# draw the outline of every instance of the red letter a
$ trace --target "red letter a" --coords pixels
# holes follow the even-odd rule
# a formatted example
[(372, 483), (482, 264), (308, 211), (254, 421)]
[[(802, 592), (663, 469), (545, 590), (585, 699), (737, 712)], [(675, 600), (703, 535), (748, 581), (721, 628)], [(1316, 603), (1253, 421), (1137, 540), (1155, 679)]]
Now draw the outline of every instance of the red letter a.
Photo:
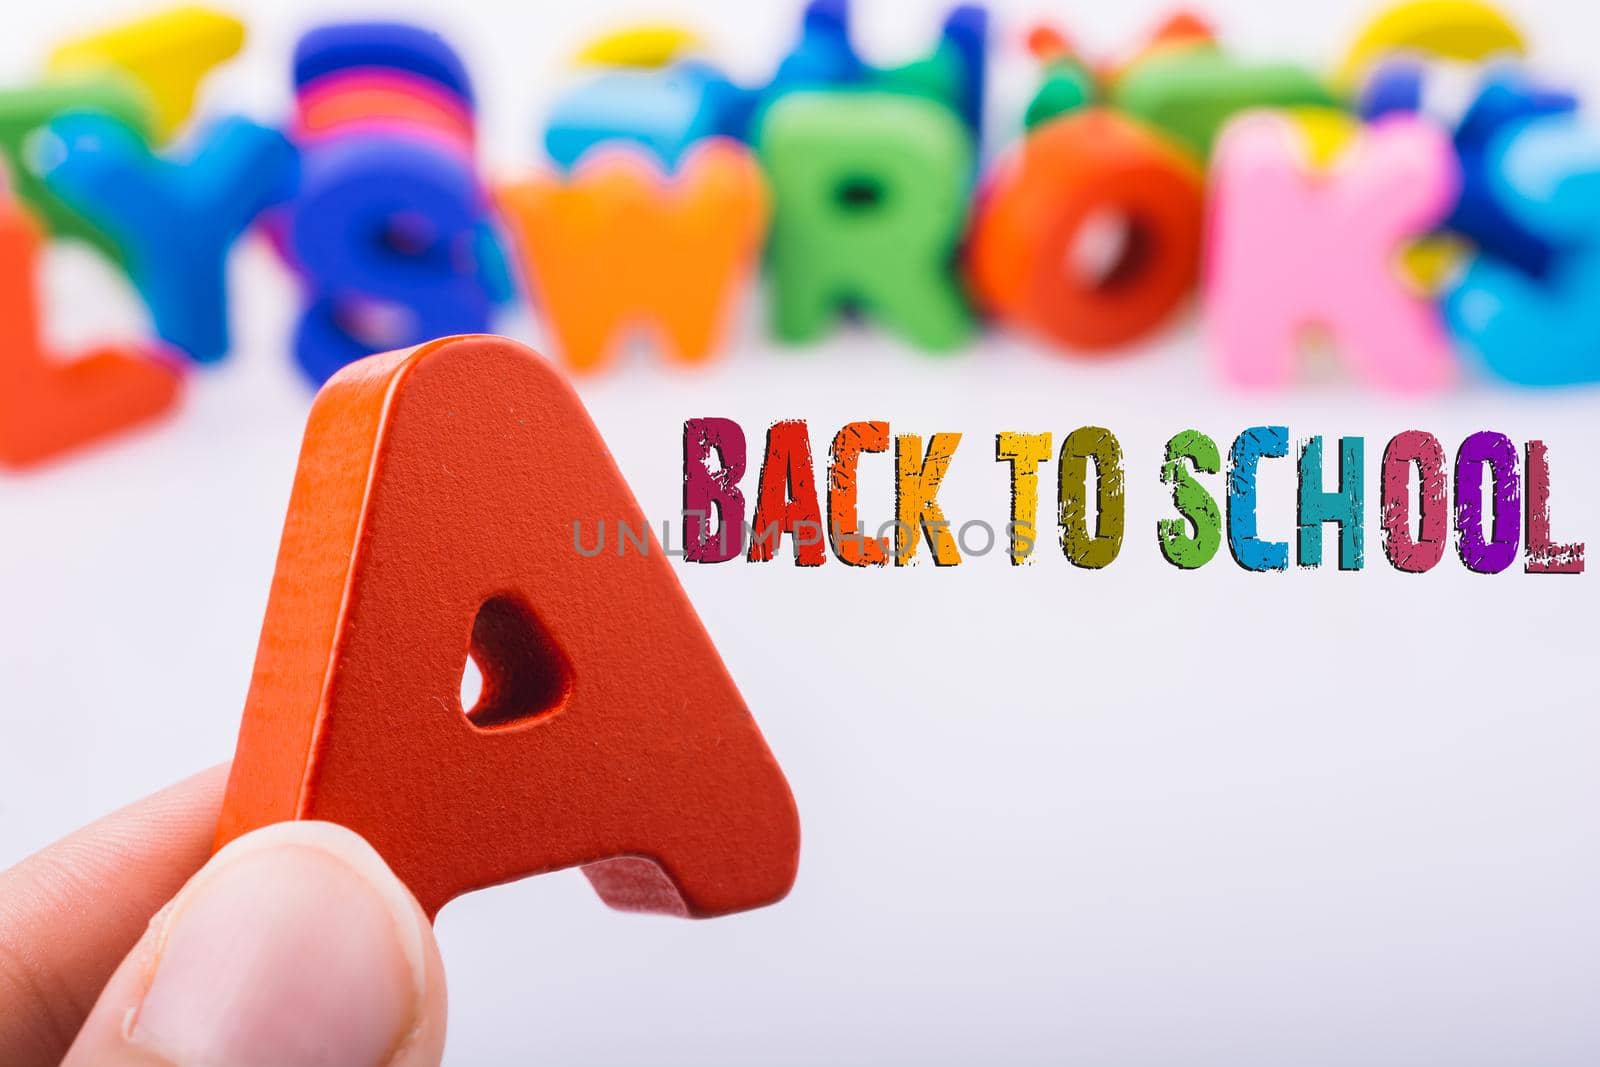
[[(550, 365), (513, 341), (481, 336), (445, 340), (353, 363), (325, 386), (310, 416), (219, 833), (219, 844), (266, 823), (292, 819), (330, 819), (362, 833), (406, 882), (430, 915), (462, 892), (581, 864), (603, 899), (617, 907), (709, 916), (773, 903), (793, 884), (799, 825), (787, 784), (660, 549), (589, 558), (576, 551), (573, 525), (642, 528), (644, 519), (575, 394)], [(484, 675), (482, 696), (464, 711), (459, 686), (469, 653)]]
[(802, 420), (786, 420), (773, 423), (769, 430), (767, 448), (762, 468), (752, 539), (747, 558), (751, 562), (773, 560), (783, 534), (788, 533), (794, 538), (796, 563), (801, 566), (818, 566), (826, 562), (825, 537), (812, 471), (812, 457), (806, 423)]

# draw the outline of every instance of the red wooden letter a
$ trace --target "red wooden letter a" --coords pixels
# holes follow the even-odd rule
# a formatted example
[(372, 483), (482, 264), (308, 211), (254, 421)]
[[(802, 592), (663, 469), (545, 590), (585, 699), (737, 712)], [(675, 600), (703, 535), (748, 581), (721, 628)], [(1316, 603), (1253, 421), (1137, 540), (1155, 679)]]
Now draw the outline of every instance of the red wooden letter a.
[[(658, 545), (615, 552), (618, 522), (638, 531), (645, 520), (576, 395), (553, 367), (516, 342), (481, 336), (449, 339), (356, 362), (327, 383), (311, 411), (219, 832), (218, 845), (261, 825), (289, 819), (330, 819), (365, 835), (433, 915), (457, 894), (578, 864), (613, 907), (706, 917), (773, 903), (790, 889), (797, 864), (799, 820), (786, 782)], [(469, 653), (485, 677), (482, 695), (472, 710), (461, 707), (460, 683)], [(590, 558), (575, 548), (575, 519), (591, 545), (600, 519), (606, 523), (608, 551)]]

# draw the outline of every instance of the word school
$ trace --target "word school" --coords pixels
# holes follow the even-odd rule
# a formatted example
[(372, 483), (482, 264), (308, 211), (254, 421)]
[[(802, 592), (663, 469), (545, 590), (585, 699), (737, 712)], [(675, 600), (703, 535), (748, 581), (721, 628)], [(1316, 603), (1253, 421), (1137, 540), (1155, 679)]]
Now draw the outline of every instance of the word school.
[[(924, 542), (935, 565), (953, 566), (993, 545), (993, 528), (979, 520), (952, 525), (937, 496), (962, 439), (961, 433), (894, 434), (886, 421), (851, 422), (833, 436), (826, 473), (826, 523), (818, 491), (809, 430), (804, 420), (777, 421), (769, 428), (751, 518), (742, 484), (747, 468), (746, 436), (737, 422), (727, 418), (694, 418), (683, 424), (683, 557), (690, 562), (772, 561), (787, 535), (798, 566), (821, 566), (830, 554), (842, 564), (861, 567), (912, 564)], [(1380, 511), (1384, 554), (1395, 570), (1426, 573), (1443, 559), (1453, 520), (1460, 562), (1473, 573), (1494, 574), (1510, 569), (1521, 551), (1525, 573), (1580, 574), (1584, 569), (1584, 544), (1556, 542), (1551, 533), (1549, 458), (1544, 442), (1530, 439), (1522, 450), (1500, 432), (1471, 433), (1457, 449), (1452, 470), (1437, 436), (1410, 429), (1388, 441), (1381, 463)], [(1178, 569), (1193, 570), (1212, 561), (1225, 539), (1234, 561), (1247, 572), (1285, 571), (1291, 546), (1258, 536), (1257, 482), (1262, 463), (1289, 456), (1290, 434), (1285, 426), (1255, 426), (1240, 432), (1228, 450), (1228, 468), (1220, 488), (1206, 476), (1222, 475), (1222, 453), (1211, 436), (1186, 429), (1167, 441), (1160, 478), (1170, 491), (1176, 515), (1158, 520), (1157, 539), (1162, 557)], [(1072, 566), (1095, 570), (1112, 564), (1123, 547), (1126, 514), (1123, 449), (1112, 431), (1093, 426), (1076, 428), (1057, 445), (1052, 433), (999, 432), (992, 453), (1010, 481), (1009, 558), (1015, 566), (1033, 561), (1036, 540), (1041, 467), (1056, 462), (1059, 547)], [(1323, 565), (1325, 526), (1336, 532), (1339, 570), (1364, 568), (1365, 440), (1341, 436), (1337, 448), (1337, 489), (1325, 489), (1323, 437), (1313, 436), (1298, 442), (1296, 563), (1306, 569)], [(857, 472), (860, 455), (891, 450), (895, 460), (895, 513), (871, 533), (857, 510)], [(988, 539), (971, 548), (967, 531), (981, 527)]]

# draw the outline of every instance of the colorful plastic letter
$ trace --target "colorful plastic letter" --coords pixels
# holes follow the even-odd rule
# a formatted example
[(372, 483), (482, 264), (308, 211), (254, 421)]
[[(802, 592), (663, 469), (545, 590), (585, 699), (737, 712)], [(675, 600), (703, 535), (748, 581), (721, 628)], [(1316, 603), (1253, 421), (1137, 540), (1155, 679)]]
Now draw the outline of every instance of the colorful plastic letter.
[(694, 146), (712, 136), (747, 138), (751, 113), (756, 103), (754, 94), (735, 85), (718, 70), (702, 62), (686, 62), (659, 70), (621, 70), (604, 72), (570, 90), (556, 101), (544, 134), (546, 152), (558, 167), (571, 168), (591, 149), (618, 142), (641, 146), (668, 169), (677, 168), (680, 158)]
[[(1544, 86), (1520, 68), (1502, 65), (1486, 69), (1465, 110), (1456, 115), (1433, 115), (1454, 129), (1452, 137), (1462, 171), (1461, 193), (1456, 206), (1444, 225), (1452, 232), (1467, 238), (1476, 249), (1532, 274), (1544, 274), (1555, 251), (1551, 242), (1521, 225), (1505, 207), (1495, 188), (1498, 178), (1489, 152), (1502, 132), (1533, 118), (1569, 114), (1577, 110), (1577, 97), (1570, 92)], [(1368, 80), (1360, 105), (1362, 117), (1369, 121), (1394, 113), (1433, 112), (1428, 100), (1449, 92), (1446, 76), (1414, 59), (1398, 58), (1379, 65)], [(1435, 90), (1429, 79), (1442, 83)]]
[(934, 58), (948, 56), (945, 62), (955, 68), (955, 106), (976, 141), (980, 139), (986, 102), (986, 84), (988, 64), (989, 16), (985, 8), (976, 4), (961, 4), (951, 9), (942, 26), (940, 42)]
[(302, 166), (299, 193), (274, 220), (273, 228), (288, 260), (305, 276), (308, 301), (296, 338), (296, 358), (309, 378), (319, 383), (354, 359), (448, 334), (487, 330), (494, 305), (510, 290), (501, 250), (491, 231), (489, 197), (478, 178), (474, 156), (473, 93), (465, 67), (450, 45), (429, 30), (404, 24), (377, 22), (329, 25), (308, 32), (297, 45), (294, 62)]
[(1211, 153), (1214, 140), (1228, 120), (1248, 109), (1334, 106), (1338, 102), (1330, 90), (1309, 71), (1288, 63), (1250, 64), (1229, 57), (1211, 46), (1163, 49), (1125, 72), (1112, 85), (1110, 103), (1125, 114), (1157, 128), (1202, 160)]
[(869, 67), (856, 51), (850, 37), (850, 0), (809, 0), (802, 11), (800, 35), (790, 52), (781, 62), (768, 89), (772, 93), (833, 87), (861, 83), (868, 77)]
[(1149, 60), (1177, 55), (1200, 49), (1217, 50), (1220, 39), (1214, 24), (1205, 17), (1190, 9), (1180, 8), (1165, 16), (1124, 58), (1115, 60), (1105, 65), (1104, 74), (1107, 80), (1114, 82)]
[(1206, 325), (1213, 357), (1226, 377), (1245, 385), (1280, 385), (1291, 379), (1303, 333), (1311, 326), (1331, 333), (1349, 363), (1369, 382), (1405, 391), (1438, 387), (1455, 375), (1455, 361), (1436, 308), (1406, 289), (1393, 266), (1402, 245), (1442, 221), (1453, 205), (1459, 179), (1454, 154), (1444, 135), (1423, 121), (1395, 116), (1368, 129), (1335, 170), (1316, 175), (1309, 166), (1298, 130), (1288, 117), (1263, 113), (1243, 116), (1223, 134), (1213, 167), (1206, 288)]
[(579, 65), (652, 69), (663, 67), (686, 53), (700, 49), (704, 43), (692, 28), (670, 23), (644, 23), (623, 28), (603, 35), (585, 45), (574, 58)]
[(15, 201), (5, 198), (0, 199), (0, 465), (26, 467), (151, 421), (173, 408), (181, 390), (181, 377), (174, 368), (127, 348), (103, 348), (67, 363), (42, 350), (34, 271), (41, 242), (40, 229)]
[(50, 128), (63, 145), (63, 155), (45, 176), (51, 191), (113, 240), (151, 313), (159, 337), (198, 362), (220, 361), (229, 348), (226, 265), (229, 248), (261, 211), (291, 195), (297, 160), (295, 150), (280, 133), (237, 117), (212, 126), (189, 160), (178, 162), (156, 158), (133, 130), (113, 119), (86, 113), (59, 118)]
[(390, 343), (411, 343), (458, 331), (486, 331), (494, 303), (481, 252), (481, 225), (487, 214), (486, 197), (474, 175), (459, 157), (407, 136), (352, 135), (323, 143), (303, 155), (301, 192), (290, 205), (289, 248), (311, 282), (312, 297), (296, 337), (296, 357), (306, 375), (319, 384), (341, 367)]
[(1042, 81), (1025, 110), (1023, 127), (1029, 131), (1046, 122), (1089, 105), (1099, 97), (1099, 87), (1094, 70), (1079, 56), (1066, 36), (1050, 25), (1038, 25), (1029, 32), (1028, 41), (1029, 50), (1042, 67)]
[(1336, 81), (1346, 89), (1357, 86), (1372, 62), (1394, 52), (1410, 52), (1463, 62), (1479, 62), (1500, 55), (1522, 55), (1527, 48), (1518, 28), (1498, 9), (1479, 0), (1404, 0), (1377, 14), (1361, 29), (1339, 65)]
[[(582, 404), (554, 366), (513, 341), (481, 336), (448, 339), (371, 359), (332, 380), (312, 408), (216, 843), (284, 819), (325, 819), (349, 826), (371, 842), (431, 915), (461, 893), (580, 864), (603, 899), (614, 907), (705, 917), (771, 904), (786, 895), (795, 875), (800, 827), (786, 781)], [(574, 520), (643, 528), (645, 550), (587, 560), (576, 550)], [(459, 684), (469, 655), (483, 672), (484, 688), (474, 708), (462, 707)]]
[(476, 141), (476, 120), (467, 102), (438, 83), (403, 70), (361, 68), (330, 73), (301, 88), (296, 97), (295, 141), (305, 143), (353, 132), (388, 133), (405, 130), (437, 137), (470, 156)]
[(759, 149), (773, 185), (774, 214), (770, 253), (775, 327), (780, 338), (792, 342), (814, 341), (824, 333), (846, 305), (856, 306), (913, 343), (928, 350), (949, 350), (967, 341), (974, 327), (952, 271), (952, 260), (964, 227), (972, 153), (970, 142), (954, 115), (942, 106), (907, 95), (840, 91), (792, 93), (771, 106), (760, 133)]
[[(1095, 349), (1128, 343), (1158, 326), (1192, 291), (1199, 273), (1204, 184), (1198, 166), (1164, 140), (1114, 113), (1092, 108), (1036, 126), (1013, 153), (1001, 160), (987, 178), (967, 248), (968, 273), (980, 304), (992, 313), (1066, 348)], [(1099, 225), (1118, 227), (1110, 236), (1121, 238), (1115, 255), (1096, 270), (1075, 263), (1074, 253)]]
[(124, 83), (103, 78), (78, 82), (60, 82), (27, 89), (0, 92), (0, 147), (11, 192), (54, 236), (84, 240), (120, 264), (121, 257), (112, 239), (58, 198), (47, 186), (35, 147), (51, 122), (64, 114), (90, 113), (118, 120), (148, 141), (154, 120), (143, 98)]
[(648, 327), (675, 360), (696, 364), (712, 356), (734, 300), (757, 265), (767, 222), (767, 198), (762, 173), (746, 147), (720, 138), (696, 149), (670, 179), (640, 155), (615, 148), (588, 158), (569, 179), (543, 175), (500, 190), (497, 200), (520, 254), (531, 297), (547, 319), (560, 357), (577, 370), (593, 370), (612, 357), (634, 327)]
[(126, 77), (144, 93), (154, 110), (156, 138), (162, 142), (174, 136), (192, 113), (199, 83), (212, 69), (241, 51), (245, 37), (245, 25), (230, 15), (199, 6), (183, 5), (58, 46), (48, 59), (51, 74), (76, 77), (110, 70)]
[(979, 139), (983, 114), (989, 21), (986, 9), (969, 3), (952, 8), (944, 21), (939, 42), (930, 56), (898, 67), (873, 67), (859, 54), (851, 39), (849, 0), (810, 0), (803, 11), (801, 37), (761, 94), (763, 103), (770, 104), (790, 92), (823, 89), (849, 88), (904, 93), (940, 103), (959, 115), (974, 143)]
[(1542, 278), (1486, 255), (1475, 258), (1445, 299), (1445, 313), (1456, 340), (1496, 376), (1525, 385), (1550, 386), (1600, 380), (1600, 308), (1594, 297), (1600, 286), (1600, 139), (1569, 116), (1531, 120), (1507, 129), (1492, 143), (1487, 157), (1494, 193), (1511, 217), (1557, 249)]
[(389, 22), (353, 22), (326, 25), (310, 30), (298, 41), (293, 60), (294, 87), (299, 91), (322, 77), (349, 70), (403, 70), (438, 84), (462, 100), (471, 109), (474, 97), (469, 75), (457, 52), (439, 34), (410, 24)]

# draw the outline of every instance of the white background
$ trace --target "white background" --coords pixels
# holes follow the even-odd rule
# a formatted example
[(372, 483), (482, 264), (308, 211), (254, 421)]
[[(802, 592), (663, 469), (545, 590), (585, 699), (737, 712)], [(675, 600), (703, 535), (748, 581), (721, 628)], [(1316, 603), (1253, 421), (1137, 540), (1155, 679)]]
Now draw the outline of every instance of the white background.
[[(771, 346), (752, 303), (731, 355), (706, 371), (671, 371), (646, 354), (580, 388), (647, 513), (666, 518), (679, 506), (682, 420), (724, 414), (744, 424), (756, 464), (764, 426), (778, 417), (808, 418), (819, 453), (843, 421), (887, 418), (895, 432), (965, 432), (942, 497), (951, 519), (1006, 520), (1007, 468), (992, 461), (995, 432), (1112, 427), (1128, 452), (1128, 538), (1119, 561), (1101, 573), (1074, 571), (1046, 539), (1035, 566), (1012, 569), (999, 552), (957, 567), (872, 571), (738, 563), (678, 570), (794, 786), (805, 840), (797, 888), (780, 907), (702, 924), (608, 912), (574, 871), (480, 893), (451, 904), (438, 921), (452, 988), (450, 1062), (579, 1064), (1052, 1063), (1086, 1067), (1394, 1065), (1560, 1067), (1600, 1063), (1600, 738), (1594, 669), (1595, 577), (1469, 576), (1452, 551), (1431, 575), (1401, 576), (1383, 560), (1377, 522), (1378, 456), (1394, 432), (1423, 427), (1453, 448), (1479, 428), (1550, 443), (1555, 533), (1600, 547), (1600, 396), (1590, 389), (1528, 394), (1473, 380), (1433, 401), (1376, 397), (1331, 372), (1281, 395), (1234, 395), (1215, 383), (1190, 323), (1115, 362), (1084, 363), (1003, 336), (941, 361), (864, 331), (803, 351)], [(29, 476), (0, 478), (0, 863), (8, 863), (98, 814), (231, 754), (309, 396), (289, 362), (295, 289), (262, 244), (248, 242), (234, 259), (236, 353), (222, 368), (195, 375), (180, 417), (138, 437)], [(1159, 560), (1153, 529), (1170, 508), (1157, 474), (1166, 437), (1192, 425), (1227, 443), (1255, 423), (1287, 423), (1292, 435), (1367, 436), (1368, 569), (1321, 571), (1247, 575), (1224, 554), (1201, 572), (1179, 573)], [(458, 40), (480, 82), (490, 161), (506, 175), (536, 159), (538, 119), (576, 47), (623, 16), (690, 13), (741, 75), (761, 76), (793, 35), (790, 3), (609, 4), (452, 3), (448, 15), (412, 7)], [(397, 9), (290, 0), (254, 10), (249, 52), (215, 79), (206, 108), (282, 115), (292, 39), (312, 18)], [(1230, 39), (1253, 52), (1329, 66), (1359, 21), (1358, 5), (1250, 2), (1213, 10)], [(141, 310), (124, 285), (87, 253), (60, 250), (49, 265), (51, 334), (69, 342), (142, 330)], [(132, 8), (112, 2), (11, 3), (0, 21), (0, 72), (13, 84), (31, 77), (51, 40)], [(1545, 68), (1592, 89), (1598, 8), (1574, 1), (1521, 8)], [(867, 48), (884, 61), (922, 53), (938, 18), (932, 7), (875, 0), (858, 13)], [(1019, 40), (1037, 6), (1001, 3), (996, 132), (1009, 135), (1034, 80)], [(1161, 12), (1143, 3), (1047, 9), (1093, 48), (1120, 48)], [(1263, 473), (1262, 535), (1293, 538), (1292, 460)], [(887, 519), (893, 460), (863, 461), (863, 515)], [(537, 342), (539, 325), (518, 313), (501, 329)]]

